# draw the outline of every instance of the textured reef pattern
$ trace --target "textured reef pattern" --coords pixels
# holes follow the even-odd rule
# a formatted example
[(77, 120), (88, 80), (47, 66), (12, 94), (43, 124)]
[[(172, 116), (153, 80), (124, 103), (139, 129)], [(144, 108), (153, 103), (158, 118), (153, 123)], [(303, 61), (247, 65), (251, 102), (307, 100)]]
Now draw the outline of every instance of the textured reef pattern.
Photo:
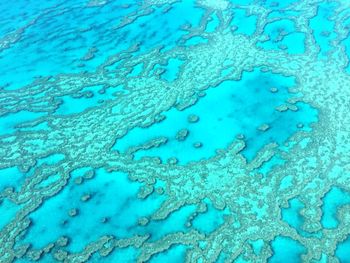
[(0, 1), (0, 262), (171, 262), (269, 262), (273, 263), (316, 262), (350, 262), (350, 0), (48, 0)]

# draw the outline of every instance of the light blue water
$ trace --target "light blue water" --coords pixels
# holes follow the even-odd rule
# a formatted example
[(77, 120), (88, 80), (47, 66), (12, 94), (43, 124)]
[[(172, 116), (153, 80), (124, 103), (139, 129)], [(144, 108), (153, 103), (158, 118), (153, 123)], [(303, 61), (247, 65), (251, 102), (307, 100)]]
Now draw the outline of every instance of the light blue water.
[[(8, 188), (13, 188), (18, 193), (26, 182), (27, 181), (31, 181), (35, 175), (36, 171), (44, 166), (50, 166), (59, 165), (63, 163), (65, 159), (65, 155), (60, 153), (53, 153), (55, 154), (50, 154), (41, 158), (38, 158), (33, 166), (29, 168), (26, 172), (22, 172), (16, 167), (12, 167), (0, 169), (0, 192)], [(37, 186), (45, 186), (45, 184), (49, 184), (56, 180), (60, 178), (58, 175), (53, 175), (46, 179), (40, 184)]]
[(260, 0), (259, 2), (268, 7), (275, 9), (282, 9), (290, 6), (291, 5), (299, 2), (299, 0)]
[(327, 255), (322, 253), (321, 258), (318, 260), (313, 260), (312, 263), (327, 263), (328, 261), (329, 260)]
[[(202, 98), (193, 106), (181, 111), (174, 108), (164, 113), (166, 118), (162, 122), (154, 124), (147, 128), (135, 128), (129, 131), (127, 135), (118, 140), (113, 148), (123, 153), (130, 147), (144, 144), (159, 137), (165, 137), (169, 140), (161, 146), (135, 152), (135, 159), (139, 159), (145, 156), (158, 156), (164, 161), (175, 156), (182, 164), (212, 157), (217, 149), (225, 149), (235, 138), (239, 134), (244, 134), (247, 146), (242, 153), (250, 160), (255, 156), (258, 150), (268, 143), (273, 142), (281, 143), (298, 130), (297, 123), (305, 123), (304, 129), (307, 130), (310, 123), (317, 121), (317, 112), (309, 106), (301, 103), (296, 104), (299, 109), (296, 113), (292, 111), (282, 112), (276, 111), (276, 107), (284, 103), (293, 96), (287, 90), (295, 85), (293, 78), (269, 73), (262, 73), (258, 68), (252, 72), (244, 72), (241, 81), (226, 81), (206, 91), (206, 96)], [(178, 141), (175, 134), (182, 129), (187, 129), (190, 133), (184, 141)], [(188, 116), (195, 115), (199, 117), (199, 121), (195, 123), (188, 122)], [(267, 131), (263, 132), (257, 129), (266, 122), (270, 127)], [(270, 92), (270, 87), (278, 87), (279, 91), (275, 93)], [(194, 147), (195, 142), (203, 143), (201, 148)], [(219, 100), (222, 107), (214, 107)]]
[[(20, 0), (12, 2), (0, 2), (0, 107), (5, 113), (0, 119), (0, 230), (5, 230), (8, 223), (18, 220), (5, 236), (0, 236), (0, 262), (13, 262), (2, 258), (15, 254), (20, 245), (30, 245), (29, 251), (38, 250), (64, 236), (69, 238), (68, 246), (62, 249), (70, 253), (78, 253), (104, 235), (111, 235), (117, 240), (147, 235), (147, 240), (142, 244), (117, 248), (106, 257), (93, 253), (87, 262), (137, 262), (141, 253), (147, 251), (153, 254), (148, 262), (183, 262), (198, 244), (199, 263), (216, 253), (218, 263), (229, 261), (233, 235), (242, 234), (242, 248), (249, 248), (248, 253), (237, 255), (233, 262), (252, 262), (248, 254), (260, 260), (271, 247), (273, 254), (267, 262), (301, 262), (301, 255), (308, 251), (301, 243), (287, 236), (290, 230), (305, 241), (305, 246), (313, 246), (309, 238), (320, 238), (326, 231), (306, 232), (301, 229), (308, 220), (301, 215), (307, 197), (302, 191), (289, 200), (289, 207), (281, 209), (281, 219), (291, 227), (271, 241), (264, 240), (259, 227), (250, 229), (250, 220), (264, 224), (263, 211), (254, 203), (258, 199), (272, 211), (281, 206), (278, 194), (288, 194), (293, 186), (293, 168), (281, 179), (281, 165), (289, 166), (288, 151), (294, 147), (283, 145), (300, 130), (307, 138), (301, 142), (296, 156), (312, 155), (318, 143), (322, 144), (321, 130), (317, 129), (318, 140), (312, 141), (312, 124), (317, 123), (319, 112), (325, 115), (332, 108), (330, 96), (315, 92), (318, 101), (327, 101), (321, 111), (302, 101), (290, 104), (289, 99), (302, 98), (303, 94), (290, 92), (289, 88), (304, 88), (303, 80), (328, 86), (325, 75), (317, 76), (318, 71), (310, 68), (311, 73), (288, 70), (283, 63), (290, 60), (301, 66), (306, 61), (311, 65), (324, 62), (337, 73), (343, 69), (328, 63), (330, 52), (340, 50), (331, 42), (337, 39), (336, 22), (348, 32), (350, 19), (341, 20), (336, 8), (347, 2), (294, 0), (229, 0), (227, 8), (218, 1), (183, 0), (154, 4), (150, 1), (120, 0), (100, 1), (98, 5), (88, 7), (89, 0)], [(192, 92), (198, 94), (198, 87), (205, 86), (207, 80), (222, 79), (199, 95), (195, 104), (182, 110), (157, 97), (153, 98), (157, 103), (150, 111), (166, 118), (147, 127), (133, 127), (131, 122), (107, 104), (122, 97), (124, 104), (115, 104), (114, 108), (149, 105), (142, 95), (156, 90), (159, 84), (186, 90), (176, 98), (178, 102)], [(350, 203), (350, 194), (334, 184), (323, 198), (321, 225), (336, 237), (344, 234), (337, 233), (340, 220), (337, 215), (340, 208)], [(247, 145), (240, 153), (248, 162), (248, 166), (237, 167), (240, 157), (233, 164), (214, 158), (220, 149), (226, 149), (240, 137)], [(241, 167), (240, 181), (233, 177), (225, 189), (209, 189), (204, 175), (230, 173)], [(255, 45), (263, 52), (252, 60), (250, 51), (240, 65), (236, 65), (238, 47), (224, 34), (232, 34), (243, 43)], [(191, 79), (193, 61), (201, 65), (210, 48), (210, 62), (227, 55), (220, 68), (209, 62), (202, 70), (209, 76), (197, 84)], [(255, 170), (249, 170), (254, 157), (269, 143), (277, 143), (279, 152)], [(350, 237), (337, 244), (335, 255), (342, 262), (349, 262)], [(305, 38), (313, 37), (320, 50), (317, 60), (305, 53)], [(83, 166), (71, 172), (69, 180), (62, 190), (53, 194), (54, 185), (64, 177), (63, 170)], [(131, 128), (122, 138), (105, 138), (116, 142), (111, 149), (106, 147), (102, 137), (120, 134), (119, 126)], [(99, 71), (106, 60), (136, 46), (137, 49)], [(301, 159), (294, 171), (306, 173), (313, 158)], [(32, 211), (21, 211), (26, 205), (35, 207), (34, 200), (45, 187), (47, 192), (42, 192), (43, 203)], [(35, 112), (36, 100), (46, 96), (53, 99), (42, 104), (49, 107), (42, 112)], [(89, 136), (80, 141), (67, 131), (82, 127)], [(213, 196), (220, 201), (220, 195), (225, 195), (226, 209), (215, 209)], [(29, 157), (33, 158), (34, 165), (24, 172), (17, 168)], [(232, 47), (234, 55), (211, 49), (220, 40), (228, 52)], [(48, 89), (42, 92), (29, 85), (39, 78)], [(28, 217), (32, 223), (12, 240), (12, 236)], [(38, 262), (56, 262), (53, 257), (57, 247), (43, 257)], [(102, 126), (97, 130), (80, 119), (86, 116)], [(144, 180), (149, 183), (150, 192), (143, 200), (137, 196), (146, 188)], [(50, 124), (59, 118), (67, 119), (66, 128)], [(102, 107), (112, 114), (107, 122), (97, 109)], [(350, 58), (350, 36), (341, 42)], [(159, 157), (162, 163), (140, 161), (145, 157)], [(167, 216), (161, 220), (153, 216), (161, 207)], [(269, 59), (270, 51), (284, 51), (279, 58)], [(55, 135), (63, 142), (57, 148), (50, 145)], [(168, 104), (166, 112), (158, 112), (158, 103)], [(68, 90), (71, 75), (78, 90)], [(47, 178), (40, 178), (42, 170), (53, 169)], [(177, 165), (162, 165), (174, 157), (178, 160)], [(157, 243), (170, 246), (163, 251), (157, 251)], [(320, 160), (313, 169), (329, 167)], [(32, 189), (24, 189), (24, 183), (34, 183), (38, 181)], [(251, 230), (251, 234), (240, 233), (239, 226)], [(277, 108), (286, 104), (292, 108), (278, 112)], [(230, 76), (236, 76), (243, 70), (241, 80), (232, 80)], [(57, 97), (49, 93), (57, 88), (62, 94)], [(262, 35), (255, 29), (266, 22)], [(198, 212), (201, 202), (206, 205), (207, 211)], [(327, 262), (330, 256), (323, 253), (320, 262)], [(270, 66), (288, 75), (270, 72)], [(71, 159), (69, 153), (79, 153), (79, 159)], [(14, 262), (32, 262), (27, 256)], [(115, 165), (118, 171), (108, 172), (106, 168)], [(346, 93), (347, 80), (344, 76), (341, 80)], [(321, 198), (317, 190), (309, 198)], [(173, 211), (169, 210), (178, 202), (183, 204)], [(130, 62), (128, 69), (119, 67), (125, 62)], [(241, 209), (239, 202), (244, 199), (247, 206)], [(296, 21), (302, 15), (308, 23)], [(239, 214), (231, 211), (232, 206), (237, 206)], [(183, 243), (177, 234), (190, 240)], [(280, 219), (278, 213), (267, 220)], [(150, 82), (143, 86), (143, 79), (148, 77)], [(162, 208), (167, 199), (174, 202)], [(115, 114), (117, 125), (110, 125)], [(90, 178), (85, 174), (92, 171), (96, 174)], [(338, 77), (328, 89), (336, 87)], [(338, 141), (346, 136), (334, 134)], [(23, 219), (15, 216), (29, 212)], [(54, 76), (48, 82), (41, 77)], [(10, 104), (14, 112), (5, 112)], [(46, 143), (48, 149), (36, 149)], [(313, 90), (309, 90), (308, 98), (312, 98)], [(308, 20), (315, 9), (318, 13)], [(185, 71), (189, 79), (181, 77)], [(255, 181), (258, 173), (264, 175)], [(261, 40), (252, 44), (255, 37)], [(298, 31), (296, 22), (302, 25)], [(69, 140), (78, 143), (68, 145)], [(342, 156), (346, 164), (346, 152)], [(13, 187), (14, 193), (6, 190)], [(303, 1), (299, 7), (293, 5)], [(252, 213), (244, 214), (250, 208)], [(350, 63), (346, 70), (350, 73)], [(232, 224), (224, 224), (233, 219)]]
[(0, 10), (2, 17), (0, 24), (0, 37), (13, 32), (19, 29), (18, 28), (26, 26), (30, 21), (34, 19), (42, 12), (57, 5), (62, 5), (65, 1), (56, 0), (38, 1), (30, 1), (20, 0), (16, 1), (16, 5), (0, 5)]
[(257, 20), (257, 16), (253, 15), (248, 16), (246, 10), (244, 9), (240, 9), (236, 8), (233, 12), (233, 18), (231, 22), (231, 25), (233, 28), (234, 33), (247, 35), (250, 36), (255, 32)]
[(254, 3), (255, 3), (266, 8), (276, 10), (280, 9), (284, 9), (291, 6), (292, 5), (299, 2), (301, 0), (229, 0), (229, 2), (235, 5), (242, 6), (248, 6)]
[(230, 0), (229, 2), (234, 4), (237, 5), (248, 5), (253, 3), (255, 1), (253, 0)]
[[(74, 172), (68, 186), (58, 194), (44, 203), (40, 208), (30, 215), (33, 224), (29, 229), (27, 234), (22, 242), (27, 243), (29, 241), (34, 248), (39, 248), (44, 246), (47, 242), (52, 242), (61, 236), (67, 236), (71, 238), (68, 248), (71, 251), (80, 251), (90, 242), (108, 234), (112, 234), (118, 237), (130, 237), (133, 233), (132, 229), (137, 225), (137, 221), (140, 217), (152, 214), (160, 205), (164, 198), (155, 194), (144, 200), (135, 198), (141, 186), (137, 183), (133, 183), (128, 180), (126, 174), (116, 172), (108, 173), (102, 169), (96, 170), (96, 175), (93, 180), (86, 180), (80, 185), (74, 184), (74, 179), (81, 176), (84, 171), (78, 171)], [(78, 209), (78, 214), (73, 218), (68, 215), (69, 211), (74, 208)], [(91, 195), (91, 199), (85, 202), (81, 201), (81, 197), (87, 194)], [(102, 224), (101, 223), (102, 218), (107, 218), (107, 222)], [(40, 235), (40, 239), (34, 238)], [(84, 228), (80, 227), (84, 224)]]
[(45, 121), (40, 121), (42, 122), (34, 123), (26, 123), (29, 125), (23, 125), (23, 123), (21, 123), (21, 127), (17, 130), (24, 132), (29, 131), (46, 131), (50, 130), (50, 127), (49, 127), (47, 122)]
[(312, 28), (315, 39), (320, 48), (319, 57), (323, 59), (327, 59), (327, 54), (332, 48), (331, 41), (335, 39), (337, 35), (334, 31), (335, 21), (330, 20), (330, 16), (334, 14), (334, 9), (339, 5), (334, 2), (326, 2), (322, 3), (318, 6), (317, 15), (310, 20), (310, 27)]
[(17, 212), (20, 210), (21, 206), (17, 205), (9, 200), (0, 198), (0, 231), (9, 223), (13, 220)]
[(134, 66), (132, 71), (126, 76), (130, 77), (136, 77), (140, 75), (140, 73), (142, 73), (144, 67), (144, 63), (140, 63)]
[(321, 231), (314, 232), (312, 233), (304, 231), (302, 228), (305, 223), (305, 219), (301, 214), (301, 210), (305, 208), (305, 206), (303, 202), (297, 197), (293, 198), (288, 201), (289, 207), (287, 208), (282, 208), (281, 214), (282, 216), (282, 220), (289, 224), (289, 226), (290, 226), (296, 230), (300, 236), (304, 237), (308, 237), (321, 238), (323, 234), (322, 233)]
[(255, 255), (259, 255), (261, 252), (263, 248), (265, 243), (264, 242), (262, 239), (257, 239), (259, 240), (254, 240), (249, 242), (251, 245), (255, 254)]
[(265, 41), (259, 42), (258, 41), (257, 46), (262, 48), (266, 50), (283, 50), (292, 55), (297, 54), (303, 54), (305, 50), (305, 44), (304, 46), (305, 37), (305, 33), (297, 32), (293, 21), (288, 19), (279, 19), (281, 20), (274, 21), (267, 24), (264, 29), (264, 35), (269, 37), (269, 39)]
[(267, 162), (265, 162), (262, 166), (257, 169), (257, 171), (265, 176), (267, 176), (274, 168), (279, 167), (279, 166), (284, 164), (286, 162), (277, 154), (276, 154)]
[(212, 15), (210, 17), (210, 21), (207, 23), (205, 31), (209, 33), (211, 33), (215, 31), (220, 24), (220, 21), (216, 13), (212, 13)]
[[(349, 62), (350, 60), (350, 37), (347, 37), (342, 43), (345, 47), (346, 52), (348, 59)], [(350, 64), (348, 61), (348, 64), (346, 68), (345, 67), (345, 71), (349, 74), (350, 74)]]
[(64, 154), (60, 154), (56, 153), (37, 160), (36, 166), (38, 167), (44, 164), (50, 165), (54, 165), (60, 162), (65, 159), (65, 155)]
[(205, 212), (206, 213), (200, 214), (193, 220), (192, 224), (194, 228), (204, 233), (208, 233), (208, 234), (212, 232), (216, 229), (222, 224), (224, 223), (224, 215), (230, 214), (229, 213), (228, 209), (222, 211), (215, 209), (209, 200), (205, 200), (205, 203), (207, 207), (207, 211)]
[(300, 11), (292, 10), (277, 10), (270, 12), (268, 16), (268, 19), (278, 18), (293, 17), (297, 17), (301, 13)]
[(322, 210), (323, 212), (321, 222), (324, 228), (335, 228), (338, 226), (339, 222), (337, 218), (337, 212), (340, 207), (347, 204), (350, 204), (350, 193), (347, 192), (340, 188), (336, 187), (332, 187), (329, 192), (328, 191), (322, 200), (323, 202)]
[(101, 85), (97, 86), (87, 87), (81, 90), (76, 96), (68, 95), (62, 97), (58, 97), (59, 100), (61, 100), (61, 103), (57, 109), (56, 108), (55, 114), (59, 115), (76, 114), (81, 113), (91, 108), (96, 107), (102, 104), (107, 101), (115, 99), (116, 97), (115, 92), (122, 92), (122, 86), (104, 88), (104, 87)]
[[(345, 47), (346, 56), (347, 54), (348, 61), (350, 61), (350, 35), (348, 33), (347, 37), (340, 43)], [(350, 17), (343, 22), (343, 23), (345, 27), (349, 28), (350, 26)], [(349, 75), (350, 73), (350, 64), (349, 62), (345, 69), (345, 70)]]
[[(237, 263), (249, 263), (249, 259), (248, 261), (246, 258), (245, 259), (243, 255), (239, 256), (237, 259), (236, 258), (234, 262)], [(222, 261), (220, 262), (224, 262), (226, 261)]]
[(195, 46), (200, 44), (204, 44), (208, 43), (208, 39), (204, 38), (200, 36), (196, 36), (192, 37), (187, 40), (186, 39), (185, 46)]
[(33, 112), (27, 111), (18, 111), (20, 112), (6, 114), (6, 115), (1, 117), (0, 120), (0, 136), (9, 134), (13, 133), (18, 130), (17, 124), (18, 125), (27, 122), (33, 121), (45, 115), (44, 113)]
[[(0, 57), (0, 64), (4, 66), (0, 86), (8, 84), (7, 89), (18, 88), (22, 85), (30, 83), (35, 77), (52, 75), (60, 73), (94, 71), (107, 57), (129, 48), (131, 44), (142, 43), (139, 52), (144, 52), (156, 46), (164, 45), (168, 50), (174, 47), (179, 39), (188, 32), (179, 29), (184, 25), (189, 24), (194, 27), (198, 26), (204, 11), (195, 7), (194, 0), (173, 4), (171, 9), (165, 13), (162, 7), (157, 8), (150, 14), (137, 18), (134, 22), (123, 27), (116, 28), (123, 17), (137, 10), (137, 5), (129, 5), (128, 9), (123, 6), (134, 1), (110, 1), (102, 7), (87, 8), (84, 1), (72, 2), (75, 4), (69, 6), (69, 12), (58, 9), (46, 14), (25, 32), (21, 41), (14, 44), (11, 50), (5, 50)], [(87, 61), (82, 59), (91, 47), (98, 47), (94, 57)], [(30, 45), (34, 42), (41, 45)], [(64, 21), (71, 21), (71, 23), (64, 23)]]
[(340, 242), (337, 246), (337, 248), (335, 252), (336, 257), (340, 260), (341, 263), (349, 263), (350, 261), (349, 253), (350, 249), (350, 238), (348, 237), (347, 239), (342, 242)]
[(194, 205), (189, 205), (183, 207), (176, 211), (172, 213), (164, 220), (158, 220), (150, 222), (149, 224), (141, 229), (137, 230), (138, 234), (139, 233), (151, 234), (150, 241), (154, 241), (159, 240), (169, 234), (179, 232), (186, 232), (190, 229), (184, 225), (187, 223), (190, 216), (195, 212), (196, 206)]
[(182, 245), (177, 245), (170, 248), (170, 249), (163, 253), (157, 254), (152, 257), (149, 262), (154, 263), (160, 263), (167, 262), (171, 263), (184, 262), (186, 249), (186, 246)]
[(164, 71), (160, 74), (160, 78), (168, 82), (172, 82), (176, 80), (177, 79), (180, 72), (181, 68), (185, 61), (181, 59), (177, 58), (172, 58), (168, 59), (166, 64), (156, 64), (153, 68), (151, 72), (151, 74), (153, 74), (155, 70), (156, 70), (160, 69)]
[(216, 263), (221, 263), (225, 262), (226, 258), (227, 260), (227, 255), (223, 252), (221, 250), (221, 252), (218, 259), (217, 259)]
[(21, 183), (23, 180), (24, 174), (20, 172), (18, 168), (16, 167), (12, 167), (8, 168), (0, 169), (0, 192), (9, 187), (17, 188), (17, 187), (21, 185)]
[(93, 255), (90, 261), (94, 263), (102, 263), (117, 262), (121, 260), (126, 263), (132, 263), (136, 261), (139, 254), (139, 250), (132, 247), (128, 247), (126, 248), (120, 248), (116, 249), (110, 254), (106, 257), (103, 257), (96, 253)]
[(305, 206), (298, 198), (294, 198), (290, 200), (289, 201), (289, 208), (286, 208), (282, 209), (282, 220), (286, 221), (290, 226), (294, 228), (299, 232), (301, 231), (301, 227), (304, 222), (303, 218), (300, 214), (300, 210), (304, 208)]
[(302, 262), (300, 256), (306, 252), (306, 249), (298, 242), (288, 237), (281, 236), (277, 236), (271, 243), (273, 251), (273, 256), (269, 258), (268, 262), (271, 263), (281, 263), (279, 262), (291, 263)]

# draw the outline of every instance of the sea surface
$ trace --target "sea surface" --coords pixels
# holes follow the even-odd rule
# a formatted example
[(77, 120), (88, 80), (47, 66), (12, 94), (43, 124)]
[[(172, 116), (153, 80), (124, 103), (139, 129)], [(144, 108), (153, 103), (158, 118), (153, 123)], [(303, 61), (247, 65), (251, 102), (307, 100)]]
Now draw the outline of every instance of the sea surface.
[(124, 263), (131, 262), (172, 263), (242, 262), (300, 263), (350, 262), (350, 2), (346, 0), (36, 0), (0, 1), (0, 263), (59, 262), (89, 262)]

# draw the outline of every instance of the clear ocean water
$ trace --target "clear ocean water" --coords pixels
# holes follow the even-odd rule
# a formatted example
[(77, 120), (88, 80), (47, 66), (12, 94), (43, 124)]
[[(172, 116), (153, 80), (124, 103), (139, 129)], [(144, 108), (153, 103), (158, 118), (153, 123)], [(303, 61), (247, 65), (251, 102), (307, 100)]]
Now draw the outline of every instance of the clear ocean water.
[(10, 2), (0, 1), (0, 262), (121, 262), (157, 262), (162, 263), (197, 262), (269, 262), (273, 263), (324, 262), (350, 262), (350, 6), (347, 0), (44, 0), (19, 0)]

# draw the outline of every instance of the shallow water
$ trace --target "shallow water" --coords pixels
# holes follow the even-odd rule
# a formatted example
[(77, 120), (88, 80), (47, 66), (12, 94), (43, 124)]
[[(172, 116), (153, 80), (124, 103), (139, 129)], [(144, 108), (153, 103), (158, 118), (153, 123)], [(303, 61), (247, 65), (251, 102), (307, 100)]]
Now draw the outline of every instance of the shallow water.
[(268, 0), (179, 0), (84, 0), (46, 1), (20, 0), (12, 3), (0, 3), (0, 151), (0, 262), (277, 262), (349, 262), (350, 148), (349, 88), (350, 82), (350, 12), (346, 1)]
[(300, 255), (306, 252), (304, 247), (301, 245), (296, 241), (292, 239), (284, 237), (276, 237), (272, 242), (272, 248), (274, 253), (272, 257), (270, 258), (268, 262), (296, 262), (301, 261)]
[[(199, 99), (196, 104), (184, 110), (171, 109), (164, 114), (165, 120), (146, 128), (136, 128), (128, 132), (126, 136), (117, 141), (114, 149), (124, 152), (131, 147), (144, 144), (159, 137), (168, 137), (164, 145), (145, 150), (140, 150), (135, 153), (135, 159), (139, 159), (145, 156), (156, 156), (165, 161), (173, 157), (177, 158), (180, 163), (187, 163), (191, 161), (197, 161), (215, 156), (215, 150), (226, 148), (239, 134), (244, 134), (247, 146), (243, 153), (250, 161), (262, 147), (271, 142), (283, 143), (289, 137), (297, 131), (297, 124), (301, 123), (305, 125), (303, 129), (307, 128), (309, 123), (317, 121), (317, 111), (306, 105), (298, 104), (299, 110), (295, 112), (279, 112), (274, 109), (296, 95), (288, 93), (288, 89), (295, 85), (293, 79), (270, 73), (262, 73), (258, 68), (252, 72), (244, 72), (241, 80), (237, 81), (226, 80), (218, 85), (207, 90), (205, 97)], [(177, 132), (184, 129), (188, 131), (188, 136), (183, 140), (176, 139)], [(269, 125), (268, 131), (258, 131), (262, 123)], [(278, 88), (278, 93), (271, 92), (270, 88)], [(191, 122), (191, 116), (198, 118), (197, 122)], [(214, 107), (219, 100), (222, 107)], [(201, 147), (195, 148), (195, 143), (200, 143)]]

